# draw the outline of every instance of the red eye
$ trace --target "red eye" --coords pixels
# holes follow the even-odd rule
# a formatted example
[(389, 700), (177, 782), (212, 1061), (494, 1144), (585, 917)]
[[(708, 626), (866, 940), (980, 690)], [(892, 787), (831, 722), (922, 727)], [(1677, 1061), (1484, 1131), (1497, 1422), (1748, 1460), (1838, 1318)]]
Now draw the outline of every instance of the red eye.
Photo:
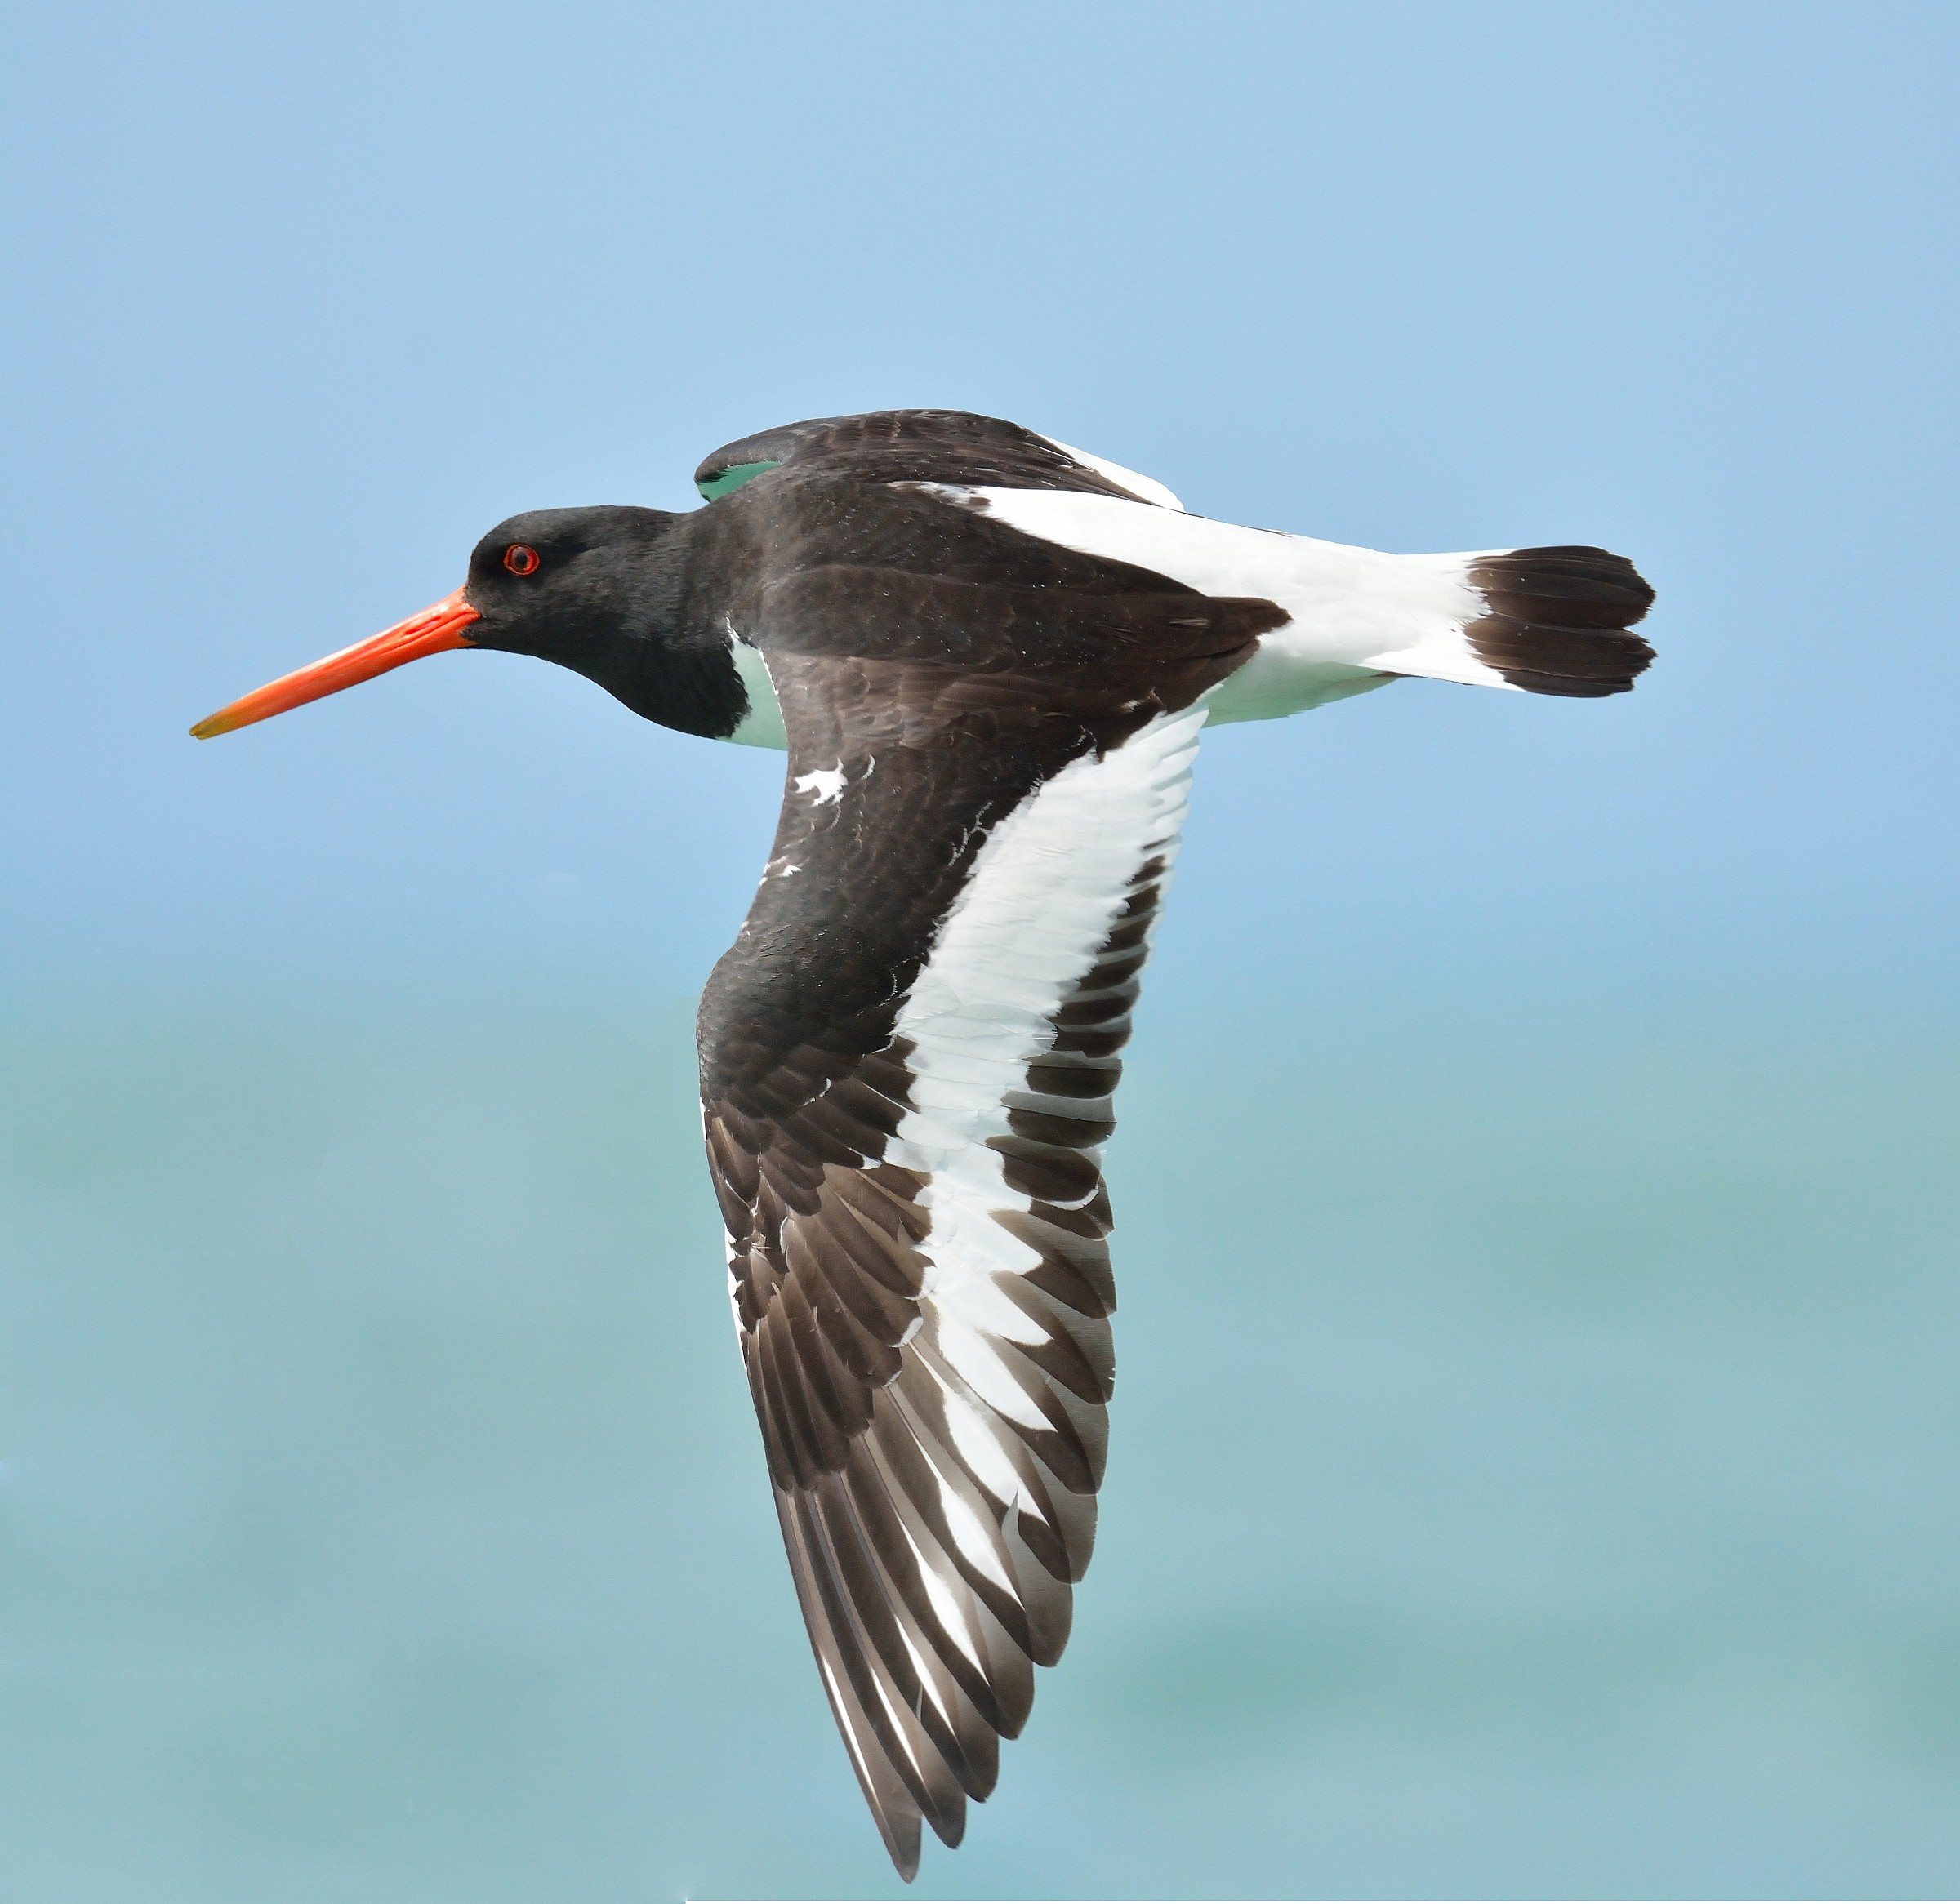
[(505, 567), (514, 576), (528, 576), (536, 573), (541, 565), (541, 558), (534, 547), (519, 543), (510, 545), (506, 550), (502, 558)]

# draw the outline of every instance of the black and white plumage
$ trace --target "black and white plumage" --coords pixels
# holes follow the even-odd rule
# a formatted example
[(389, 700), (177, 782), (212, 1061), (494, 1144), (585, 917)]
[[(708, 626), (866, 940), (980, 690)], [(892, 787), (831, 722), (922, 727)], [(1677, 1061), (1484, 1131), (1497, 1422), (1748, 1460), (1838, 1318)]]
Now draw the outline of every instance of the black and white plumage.
[(1201, 728), (1299, 711), (1409, 674), (1586, 698), (1629, 688), (1652, 652), (1631, 629), (1653, 597), (1628, 562), (1589, 547), (1401, 558), (1190, 517), (1163, 486), (1008, 423), (959, 413), (912, 411), (813, 421), (732, 443), (701, 466), (702, 511), (555, 510), (513, 518), (479, 543), (464, 589), (422, 616), (245, 699), (196, 731), (220, 732), (439, 647), (501, 647), (569, 665), (664, 725), (789, 752), (778, 832), (746, 923), (708, 982), (699, 1016), (703, 1131), (728, 1234), (730, 1296), (792, 1572), (826, 1694), (892, 1859), (911, 1877), (924, 1822), (952, 1845), (1031, 1708), (1033, 1667), (1058, 1658), (1092, 1546), (1111, 1381), (1110, 1212), (1099, 1166), (1140, 973), (1174, 864)]

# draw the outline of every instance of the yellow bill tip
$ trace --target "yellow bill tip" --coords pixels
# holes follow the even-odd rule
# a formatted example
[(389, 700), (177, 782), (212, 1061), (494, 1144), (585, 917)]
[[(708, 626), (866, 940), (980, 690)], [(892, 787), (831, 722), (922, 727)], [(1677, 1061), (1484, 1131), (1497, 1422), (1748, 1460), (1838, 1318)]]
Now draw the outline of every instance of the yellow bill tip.
[(191, 737), (207, 740), (322, 697), (421, 657), (442, 651), (473, 646), (465, 630), (481, 618), (460, 589), (440, 602), (377, 635), (278, 678), (228, 705), (189, 729)]

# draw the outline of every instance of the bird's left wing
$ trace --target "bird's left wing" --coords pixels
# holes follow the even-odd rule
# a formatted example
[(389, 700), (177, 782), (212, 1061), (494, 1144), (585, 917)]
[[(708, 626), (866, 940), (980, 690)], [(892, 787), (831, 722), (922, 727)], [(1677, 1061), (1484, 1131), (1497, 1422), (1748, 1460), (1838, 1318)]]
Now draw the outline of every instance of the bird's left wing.
[[(789, 1556), (825, 1688), (871, 1808), (902, 1873), (916, 1870), (921, 1817), (949, 1844), (996, 1780), (998, 1738), (1018, 1733), (1031, 1703), (1031, 1667), (1058, 1657), (1092, 1541), (1112, 1368), (1107, 1204), (1098, 1163), (1138, 977), (1174, 853), (1208, 687), (1243, 656), (1257, 614), (1187, 594), (1100, 598), (1083, 611), (1112, 632), (1106, 661), (1054, 674), (1023, 659), (958, 667), (910, 657), (871, 631), (855, 656), (764, 645), (791, 741), (785, 804), (775, 846), (747, 921), (704, 994), (701, 1027), (705, 1137), (729, 1238), (730, 1294)], [(844, 589), (867, 616), (930, 615), (924, 581), (823, 574), (779, 590), (764, 620), (787, 629), (823, 621), (822, 589)], [(961, 598), (966, 617), (1009, 612), (978, 591)]]
[(865, 483), (924, 482), (970, 484), (1007, 484), (1042, 490), (1086, 491), (1181, 511), (1184, 505), (1165, 486), (1152, 478), (1007, 420), (965, 412), (913, 409), (811, 420), (772, 429), (724, 446), (702, 461), (695, 474), (696, 487), (710, 501), (744, 486), (758, 475), (782, 467), (804, 473), (818, 471)]

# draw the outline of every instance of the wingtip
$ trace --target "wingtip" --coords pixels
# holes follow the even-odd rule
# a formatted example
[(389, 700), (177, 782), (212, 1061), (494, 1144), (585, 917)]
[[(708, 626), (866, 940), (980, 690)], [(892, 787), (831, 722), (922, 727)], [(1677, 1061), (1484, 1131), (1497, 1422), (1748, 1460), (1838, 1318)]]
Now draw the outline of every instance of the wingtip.
[(873, 1815), (889, 1856), (902, 1880), (909, 1884), (916, 1880), (921, 1857), (921, 1835), (918, 1815), (890, 1819), (880, 1808), (873, 1805)]

